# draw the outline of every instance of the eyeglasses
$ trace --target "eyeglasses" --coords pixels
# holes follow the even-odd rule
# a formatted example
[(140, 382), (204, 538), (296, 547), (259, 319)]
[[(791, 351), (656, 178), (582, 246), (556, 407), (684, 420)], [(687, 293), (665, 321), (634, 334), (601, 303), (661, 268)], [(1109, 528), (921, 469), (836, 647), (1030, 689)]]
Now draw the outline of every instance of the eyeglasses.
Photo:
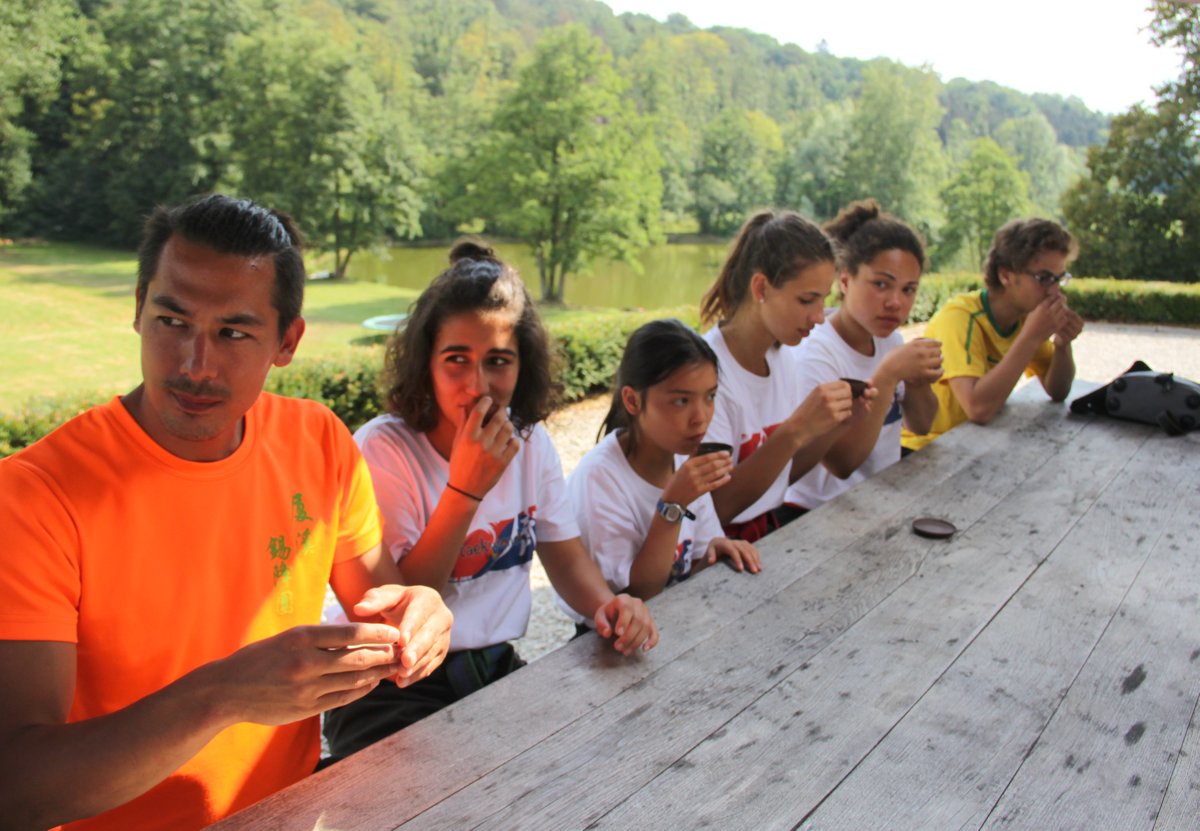
[(1071, 273), (1065, 271), (1059, 275), (1048, 271), (1030, 272), (1025, 273), (1034, 278), (1040, 284), (1045, 287), (1049, 287), (1057, 284), (1061, 286), (1066, 284), (1070, 281), (1072, 277)]

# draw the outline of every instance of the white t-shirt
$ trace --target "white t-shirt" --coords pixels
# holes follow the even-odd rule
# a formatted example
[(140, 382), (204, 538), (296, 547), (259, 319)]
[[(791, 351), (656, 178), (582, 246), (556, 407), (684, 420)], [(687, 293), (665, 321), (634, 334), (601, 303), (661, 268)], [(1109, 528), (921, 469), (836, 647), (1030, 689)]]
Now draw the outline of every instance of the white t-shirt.
[[(537, 540), (562, 541), (580, 536), (566, 492), (559, 458), (546, 430), (539, 423), (522, 445), (498, 482), (484, 497), (477, 509), (451, 577), (440, 594), (454, 615), (450, 650), (479, 648), (523, 637), (529, 621), (532, 599), (529, 569)], [(408, 554), (427, 526), (448, 481), (449, 462), (436, 451), (425, 434), (414, 431), (396, 414), (383, 414), (366, 423), (354, 436), (370, 469), (381, 513), (384, 547), (398, 561)]]
[[(903, 336), (897, 331), (885, 338), (874, 338), (875, 355), (865, 356), (848, 345), (830, 322), (832, 313), (826, 322), (814, 328), (813, 332), (797, 346), (790, 348), (796, 359), (798, 385), (801, 396), (807, 396), (817, 385), (841, 378), (870, 379), (888, 353), (904, 344)], [(900, 459), (901, 406), (904, 396), (904, 385), (902, 381), (897, 388), (874, 448), (865, 461), (844, 481), (819, 464), (788, 487), (786, 502), (812, 510)]]
[[(596, 561), (610, 589), (615, 593), (627, 591), (632, 564), (650, 530), (662, 490), (641, 478), (630, 465), (614, 433), (610, 433), (585, 455), (567, 480), (567, 488), (585, 547)], [(710, 494), (705, 494), (687, 506), (697, 519), (682, 518), (669, 585), (690, 575), (693, 560), (703, 557), (711, 540), (723, 534)], [(561, 609), (576, 622), (591, 625), (592, 621), (581, 616), (556, 594), (556, 600)]]
[[(734, 447), (733, 460), (736, 465), (746, 460), (795, 409), (804, 400), (797, 387), (793, 350), (771, 347), (767, 353), (768, 376), (764, 377), (753, 374), (742, 367), (731, 354), (719, 327), (713, 327), (703, 336), (717, 355), (719, 362), (719, 383), (714, 415), (706, 434), (705, 441), (724, 442)], [(783, 504), (791, 465), (789, 461), (762, 495), (733, 519), (733, 523), (749, 521)]]

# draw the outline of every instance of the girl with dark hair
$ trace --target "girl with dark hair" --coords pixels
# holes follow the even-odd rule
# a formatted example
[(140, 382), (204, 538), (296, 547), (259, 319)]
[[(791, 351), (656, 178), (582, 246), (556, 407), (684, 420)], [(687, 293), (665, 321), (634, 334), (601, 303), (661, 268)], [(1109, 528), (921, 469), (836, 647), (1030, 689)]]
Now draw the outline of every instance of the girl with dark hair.
[[(820, 462), (833, 439), (838, 426), (851, 416), (854, 406), (849, 383), (838, 380), (817, 386), (806, 397), (799, 392), (793, 351), (781, 347), (796, 345), (824, 320), (824, 302), (836, 277), (834, 245), (818, 226), (792, 212), (761, 212), (745, 222), (716, 282), (701, 301), (702, 321), (719, 323), (704, 335), (720, 362), (720, 386), (708, 439), (732, 445), (735, 466), (728, 482), (713, 493), (714, 504), (728, 536), (753, 541), (799, 515), (783, 503), (788, 484)], [(870, 401), (874, 391), (868, 390), (863, 401)]]
[(940, 406), (931, 427), (922, 433), (905, 429), (901, 435), (904, 448), (915, 451), (964, 421), (987, 424), (1000, 410), (1022, 376), (1036, 375), (1052, 401), (1062, 401), (1070, 394), (1075, 372), (1072, 342), (1082, 331), (1083, 319), (1068, 306), (1062, 287), (1071, 277), (1066, 267), (1077, 253), (1077, 244), (1069, 232), (1053, 221), (1042, 219), (1012, 220), (997, 231), (984, 263), (985, 288), (953, 297), (932, 316), (924, 335), (941, 340), (944, 359), (944, 376), (933, 388)]
[[(753, 544), (724, 537), (709, 493), (728, 482), (733, 463), (727, 450), (698, 454), (712, 415), (717, 391), (717, 357), (703, 338), (678, 320), (659, 320), (640, 327), (630, 336), (615, 380), (612, 404), (602, 428), (603, 439), (587, 453), (566, 483), (583, 539), (611, 589), (647, 599), (723, 556), (736, 570), (757, 573), (761, 565)], [(572, 611), (558, 600), (577, 625), (586, 624), (584, 617)], [(677, 466), (676, 456), (691, 456)]]
[(451, 251), (451, 265), (416, 300), (402, 332), (396, 335), (386, 357), (389, 411), (367, 423), (354, 436), (371, 471), (383, 524), (383, 540), (407, 583), (437, 588), (454, 615), (449, 657), (429, 678), (403, 689), (384, 681), (370, 695), (326, 715), (325, 732), (334, 758), (349, 754), (467, 695), (523, 665), (509, 641), (524, 636), (531, 610), (530, 567), (535, 548), (556, 591), (604, 637), (614, 636), (614, 648), (626, 655), (653, 647), (659, 635), (642, 600), (611, 592), (583, 545), (565, 489), (559, 458), (541, 421), (548, 411), (553, 386), (547, 334), (518, 274), (480, 243), (462, 242)]
[(899, 219), (884, 212), (873, 199), (852, 203), (823, 228), (838, 243), (841, 304), (796, 350), (801, 392), (837, 378), (865, 379), (878, 393), (869, 407), (846, 422), (822, 462), (789, 487), (787, 503), (811, 510), (900, 459), (901, 422), (916, 432), (928, 431), (938, 407), (931, 385), (941, 376), (941, 349), (937, 341), (923, 337), (906, 344), (898, 329), (907, 319), (915, 299), (925, 260), (924, 246), (915, 231)]

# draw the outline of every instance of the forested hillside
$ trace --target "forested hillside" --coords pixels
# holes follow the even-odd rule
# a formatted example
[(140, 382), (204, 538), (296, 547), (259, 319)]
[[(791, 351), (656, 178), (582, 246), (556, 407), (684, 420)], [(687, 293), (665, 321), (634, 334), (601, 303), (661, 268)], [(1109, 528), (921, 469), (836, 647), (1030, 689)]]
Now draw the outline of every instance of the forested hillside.
[(1061, 194), (1083, 172), (1086, 147), (1104, 141), (1109, 119), (1072, 98), (1023, 94), (982, 79), (944, 81), (928, 71), (883, 60), (865, 62), (780, 43), (768, 34), (725, 28), (700, 30), (679, 14), (662, 23), (642, 15), (619, 15), (591, 0), (6, 0), (0, 12), (0, 233), (131, 244), (149, 207), (215, 188), (242, 193), (295, 214), (317, 246), (338, 251), (339, 273), (354, 250), (383, 241), (443, 237), (466, 229), (518, 236), (536, 246), (552, 295), (554, 279), (598, 255), (622, 257), (672, 231), (727, 235), (757, 206), (790, 207), (821, 220), (851, 199), (872, 196), (925, 231), (938, 265), (975, 267), (982, 239), (1011, 215), (1034, 212), (1061, 218)]

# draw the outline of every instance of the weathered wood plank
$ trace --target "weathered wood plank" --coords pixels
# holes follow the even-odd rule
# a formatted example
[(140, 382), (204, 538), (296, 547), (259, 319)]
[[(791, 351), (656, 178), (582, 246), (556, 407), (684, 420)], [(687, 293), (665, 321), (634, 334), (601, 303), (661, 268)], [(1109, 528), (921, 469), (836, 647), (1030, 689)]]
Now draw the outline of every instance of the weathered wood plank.
[[(1090, 510), (929, 693), (801, 826), (812, 829), (853, 828), (980, 827), (1064, 696), (1069, 685), (1091, 653), (1172, 516), (1189, 497), (1176, 489), (1180, 478), (1173, 464), (1180, 447), (1165, 437), (1153, 436), (1112, 482)], [(1130, 426), (1148, 435), (1153, 431)]]
[[(900, 523), (887, 523), (857, 549), (825, 563), (740, 621), (740, 630), (724, 630), (583, 721), (557, 734), (553, 743), (534, 748), (419, 817), (422, 828), (487, 827), (575, 827), (596, 820), (643, 779), (649, 781), (714, 730), (720, 734), (729, 717), (810, 661), (835, 639), (900, 589), (908, 594), (901, 606), (910, 611), (913, 598), (926, 596), (931, 587), (922, 570), (954, 571), (946, 545), (916, 538)], [(991, 456), (976, 460), (962, 476), (970, 482), (991, 470), (982, 487), (953, 478), (924, 492), (945, 505), (966, 487), (975, 489), (955, 507), (974, 504), (982, 516), (1010, 511), (1006, 501), (1016, 499), (1028, 509), (1046, 500), (1025, 488), (1027, 473), (1053, 457), (1046, 442), (1031, 440), (1014, 448), (998, 447)], [(942, 597), (943, 605), (965, 607), (966, 635), (1007, 596), (995, 573), (1024, 571), (1036, 563), (997, 564), (991, 553), (982, 554), (967, 536), (968, 559), (992, 563), (990, 576), (968, 568), (958, 569), (985, 600)], [(1061, 489), (1052, 523), (1082, 512), (1088, 486), (1078, 470), (1056, 470), (1048, 476), (1051, 483), (1064, 479), (1079, 487)], [(743, 799), (748, 782), (735, 774), (704, 785), (702, 801), (712, 799), (712, 790), (726, 788)], [(1120, 436), (1103, 426), (1087, 440), (1097, 452)], [(894, 646), (864, 642), (860, 648), (886, 655)], [(616, 823), (647, 823), (647, 815), (636, 811)], [(764, 633), (760, 641), (748, 644), (747, 631)], [(991, 488), (986, 507), (973, 501)], [(650, 818), (652, 824), (676, 817), (671, 813)], [(983, 524), (985, 536), (994, 536), (990, 519)], [(595, 760), (612, 758), (621, 764), (597, 765)], [(835, 707), (844, 710), (847, 702), (835, 694)], [(899, 628), (910, 632), (914, 624), (901, 620)], [(979, 520), (963, 519), (968, 527)]]
[[(645, 826), (792, 827), (817, 806), (936, 682), (976, 635), (1019, 588), (1133, 454), (1142, 440), (1099, 422), (1080, 436), (1071, 453), (1097, 455), (1099, 464), (1091, 471), (1055, 463), (1051, 453), (1041, 468), (1020, 466), (1020, 447), (1000, 453), (1016, 471), (1037, 471), (984, 517), (955, 539), (942, 556), (927, 558), (918, 572), (812, 659), (596, 824), (600, 827)], [(1037, 534), (1031, 535), (1017, 519), (1038, 517)]]
[[(1195, 670), (1200, 638), (1196, 623), (1200, 593), (1200, 532), (1193, 519), (1200, 514), (1200, 493), (1190, 479), (1175, 517), (1162, 528), (1162, 535), (1121, 606), (1062, 703), (996, 807), (985, 828), (1019, 824), (1027, 827), (1098, 829), (1152, 828), (1155, 823), (1200, 693), (1200, 674)], [(1123, 514), (1129, 522), (1140, 522), (1130, 511)], [(1200, 819), (1194, 815), (1187, 827), (1196, 827)]]
[[(1013, 441), (1032, 457), (1049, 455), (1079, 431), (1087, 420), (1064, 419), (1061, 408), (1037, 400), (1009, 405), (992, 430), (982, 431), (962, 448), (953, 448), (953, 434), (837, 500), (845, 506), (835, 513), (824, 508), (804, 518), (806, 534), (763, 541), (767, 573), (751, 580), (722, 569), (709, 570), (651, 603), (664, 637), (660, 647), (635, 661), (622, 660), (591, 638), (574, 642), (489, 689), (485, 696), (475, 696), (357, 756), (231, 818), (220, 827), (314, 828), (320, 826), (359, 829), (391, 828), (465, 786), (637, 684), (725, 627), (743, 627), (741, 617), (798, 581), (807, 581), (811, 570), (851, 549), (868, 550), (871, 542), (904, 531), (911, 516), (955, 510), (951, 518), (965, 528), (1007, 492), (1004, 470), (978, 466), (973, 455)], [(906, 485), (933, 472), (946, 478), (941, 488), (913, 489)], [(967, 491), (971, 497), (963, 502), (955, 495)], [(454, 753), (459, 747), (470, 747), (470, 754)], [(864, 576), (875, 566), (864, 560)], [(988, 487), (978, 487), (979, 478), (987, 479)]]
[[(1154, 826), (1155, 831), (1168, 831), (1195, 827), (1200, 816), (1200, 698), (1194, 708), (1185, 739), (1178, 754), (1166, 797)], [(1200, 654), (1194, 653), (1195, 658), (1200, 659)]]

